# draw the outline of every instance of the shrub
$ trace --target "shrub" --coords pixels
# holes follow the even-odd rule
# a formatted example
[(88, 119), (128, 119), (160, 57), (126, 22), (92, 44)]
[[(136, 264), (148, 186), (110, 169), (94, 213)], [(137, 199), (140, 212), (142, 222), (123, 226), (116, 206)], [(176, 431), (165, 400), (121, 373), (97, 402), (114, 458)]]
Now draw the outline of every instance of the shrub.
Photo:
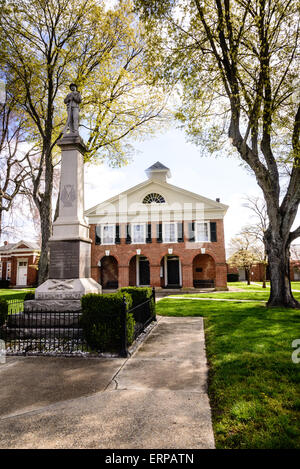
[(31, 300), (33, 300), (35, 298), (35, 294), (32, 292), (27, 292), (24, 297), (24, 301)]
[(148, 287), (124, 287), (119, 290), (119, 292), (123, 293), (127, 293), (131, 295), (133, 303), (132, 307), (138, 306), (137, 305), (144, 302), (148, 299), (149, 299), (152, 293), (152, 288)]
[[(118, 290), (123, 293), (127, 293), (131, 295), (133, 303), (132, 307), (138, 306), (140, 304), (146, 301), (151, 297), (152, 293), (152, 288), (148, 287), (125, 287)], [(152, 300), (150, 304), (150, 314), (155, 317), (155, 302)], [(134, 319), (137, 321), (137, 318)]]
[(227, 281), (230, 282), (238, 282), (239, 280), (239, 274), (237, 273), (230, 273), (232, 274), (227, 274)]
[(5, 289), (9, 288), (10, 282), (10, 280), (0, 280), (0, 289)]
[[(125, 296), (127, 307), (127, 311), (132, 307), (132, 297), (126, 293), (117, 292), (110, 294), (88, 294), (83, 296), (81, 300), (82, 310), (81, 324), (83, 329), (84, 336), (88, 344), (91, 349), (99, 351), (113, 352), (120, 351), (122, 342), (122, 325), (121, 316), (123, 313), (123, 296)], [(134, 328), (135, 322), (131, 313), (127, 313), (127, 342), (129, 346), (133, 342), (134, 334)]]
[(2, 299), (0, 299), (0, 328), (4, 324), (7, 318), (8, 314), (8, 303), (6, 300)]

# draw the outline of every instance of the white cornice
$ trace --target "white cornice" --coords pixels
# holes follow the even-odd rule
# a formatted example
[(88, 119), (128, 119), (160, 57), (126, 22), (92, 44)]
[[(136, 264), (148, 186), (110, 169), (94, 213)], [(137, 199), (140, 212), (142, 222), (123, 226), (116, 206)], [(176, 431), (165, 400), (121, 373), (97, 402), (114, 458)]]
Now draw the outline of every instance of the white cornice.
[[(15, 249), (12, 249), (8, 251), (0, 251), (0, 258), (2, 255), (2, 257), (18, 255), (21, 253), (26, 253), (39, 254), (40, 252), (40, 250), (27, 248), (19, 248)], [(14, 254), (14, 253), (18, 253), (19, 254)]]

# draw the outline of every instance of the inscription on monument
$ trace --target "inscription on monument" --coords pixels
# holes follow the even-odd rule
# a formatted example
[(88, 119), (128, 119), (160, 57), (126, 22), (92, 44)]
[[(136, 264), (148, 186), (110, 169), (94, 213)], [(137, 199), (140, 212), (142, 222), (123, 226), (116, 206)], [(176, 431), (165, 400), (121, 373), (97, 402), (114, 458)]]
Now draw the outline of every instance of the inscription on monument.
[[(61, 279), (88, 278), (90, 267), (90, 243), (78, 240), (66, 241), (59, 241), (51, 242), (50, 247), (50, 262), (49, 279)], [(64, 282), (60, 282), (52, 290), (68, 290), (68, 284)]]

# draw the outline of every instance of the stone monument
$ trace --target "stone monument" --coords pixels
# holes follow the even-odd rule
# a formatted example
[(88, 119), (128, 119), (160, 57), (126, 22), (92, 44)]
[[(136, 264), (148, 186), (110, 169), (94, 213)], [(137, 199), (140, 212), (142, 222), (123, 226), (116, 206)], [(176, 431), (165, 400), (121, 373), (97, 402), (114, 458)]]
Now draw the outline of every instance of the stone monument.
[(75, 84), (70, 84), (71, 91), (66, 97), (64, 101), (67, 106), (68, 116), (67, 122), (63, 132), (63, 136), (57, 143), (62, 150), (59, 210), (59, 216), (53, 224), (53, 234), (50, 240), (50, 256), (49, 279), (37, 288), (35, 292), (35, 300), (26, 302), (31, 310), (34, 302), (36, 308), (50, 310), (69, 310), (72, 305), (77, 310), (80, 306), (80, 299), (83, 294), (90, 293), (101, 293), (101, 285), (91, 278), (91, 240), (89, 236), (89, 227), (84, 215), (84, 154), (86, 149), (78, 130), (79, 124), (79, 105), (81, 101), (81, 96)]

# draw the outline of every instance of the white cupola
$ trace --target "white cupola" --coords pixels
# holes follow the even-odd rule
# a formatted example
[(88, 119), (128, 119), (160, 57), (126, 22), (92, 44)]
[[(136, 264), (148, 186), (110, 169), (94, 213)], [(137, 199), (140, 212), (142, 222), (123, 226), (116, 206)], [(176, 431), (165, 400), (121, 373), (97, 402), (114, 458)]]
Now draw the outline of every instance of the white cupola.
[(167, 178), (171, 178), (171, 174), (170, 169), (158, 161), (157, 162), (145, 170), (146, 173), (148, 178), (154, 180), (161, 182), (166, 182)]

